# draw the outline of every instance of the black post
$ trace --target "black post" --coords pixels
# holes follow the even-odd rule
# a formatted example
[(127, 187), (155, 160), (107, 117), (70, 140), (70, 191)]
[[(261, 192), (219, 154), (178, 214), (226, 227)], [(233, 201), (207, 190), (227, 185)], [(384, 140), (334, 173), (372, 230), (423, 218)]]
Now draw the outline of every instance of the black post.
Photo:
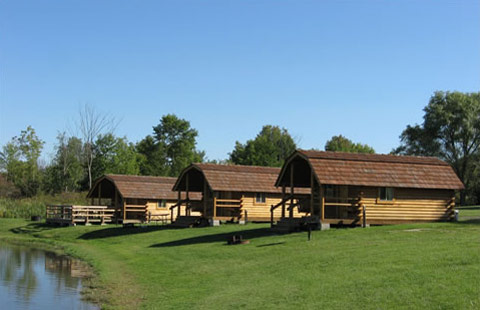
[(366, 210), (365, 205), (362, 205), (362, 214), (363, 228), (367, 227), (366, 226)]

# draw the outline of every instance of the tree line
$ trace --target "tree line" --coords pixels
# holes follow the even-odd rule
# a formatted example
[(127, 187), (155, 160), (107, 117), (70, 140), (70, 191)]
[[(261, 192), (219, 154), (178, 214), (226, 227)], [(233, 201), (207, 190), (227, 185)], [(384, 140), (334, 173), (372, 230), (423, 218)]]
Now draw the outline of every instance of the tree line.
[[(40, 192), (52, 194), (63, 192), (85, 191), (91, 188), (95, 179), (105, 174), (125, 174), (159, 176), (178, 176), (181, 171), (192, 162), (208, 162), (226, 164), (272, 166), (280, 167), (284, 161), (297, 147), (297, 142), (286, 129), (271, 125), (265, 125), (255, 137), (243, 143), (237, 141), (226, 160), (207, 160), (204, 151), (197, 149), (198, 131), (190, 126), (189, 122), (172, 114), (164, 115), (158, 125), (152, 127), (152, 132), (136, 143), (129, 142), (126, 137), (119, 137), (114, 134), (115, 120), (107, 115), (99, 113), (92, 107), (84, 106), (80, 112), (76, 127), (78, 134), (72, 135), (62, 132), (58, 134), (55, 149), (55, 154), (48, 164), (38, 164), (45, 143), (37, 135), (31, 125), (3, 146), (0, 155), (0, 196), (34, 196)], [(424, 120), (422, 124), (408, 125), (400, 136), (400, 145), (390, 153), (400, 155), (434, 156), (443, 159), (451, 165), (467, 188), (461, 193), (461, 203), (480, 203), (480, 149), (480, 93), (435, 92), (424, 110)], [(376, 153), (370, 145), (354, 142), (340, 134), (328, 140), (324, 146), (324, 150), (360, 153)]]

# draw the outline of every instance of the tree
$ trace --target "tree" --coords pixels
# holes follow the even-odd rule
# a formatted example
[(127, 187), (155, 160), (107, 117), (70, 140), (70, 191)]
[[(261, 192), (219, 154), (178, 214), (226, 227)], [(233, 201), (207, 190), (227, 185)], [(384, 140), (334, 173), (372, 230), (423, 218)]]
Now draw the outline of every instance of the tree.
[(139, 164), (138, 157), (133, 144), (127, 142), (126, 136), (122, 138), (116, 137), (111, 133), (103, 135), (100, 135), (95, 142), (94, 151), (95, 154), (93, 164), (93, 171), (92, 173), (95, 179), (105, 174), (113, 173), (114, 174), (130, 174), (135, 175), (139, 174)]
[(234, 149), (230, 154), (230, 161), (235, 164), (242, 165), (248, 165), (269, 166), (280, 167), (284, 161), (296, 148), (296, 143), (285, 128), (281, 128), (277, 126), (265, 125), (258, 135), (253, 140), (249, 140), (244, 144), (236, 141)]
[(465, 203), (466, 194), (475, 191), (471, 188), (474, 183), (476, 167), (480, 143), (480, 92), (476, 93), (446, 92), (436, 91), (424, 109), (423, 125), (407, 126), (400, 136), (401, 145), (392, 152), (398, 154), (436, 156), (450, 163), (461, 180), (465, 185), (466, 191), (461, 192), (460, 204)]
[(136, 148), (139, 158), (139, 167), (141, 175), (166, 175), (164, 160), (164, 154), (159, 145), (152, 136), (148, 135), (144, 139), (137, 143)]
[(356, 143), (345, 137), (341, 135), (334, 136), (329, 140), (328, 140), (325, 146), (325, 151), (333, 151), (353, 153), (365, 153), (374, 154), (375, 150), (371, 147), (366, 144)]
[(92, 188), (92, 169), (95, 156), (94, 149), (94, 143), (98, 136), (103, 133), (112, 133), (115, 126), (114, 118), (108, 115), (98, 112), (92, 107), (88, 105), (84, 105), (79, 111), (79, 118), (77, 126), (81, 134), (84, 145), (84, 151), (85, 161), (88, 177), (89, 188)]
[(82, 163), (84, 158), (82, 141), (76, 137), (67, 137), (65, 132), (58, 134), (57, 138), (56, 153), (52, 163), (45, 169), (44, 188), (45, 192), (55, 193), (63, 191), (67, 192), (79, 190), (81, 189), (81, 183), (86, 177)]
[(28, 196), (32, 196), (36, 194), (40, 186), (41, 174), (38, 164), (38, 160), (41, 154), (43, 148), (44, 142), (38, 138), (34, 129), (29, 125), (26, 130), (22, 130), (20, 136), (11, 138), (13, 139), (4, 146), (2, 151), (0, 154), (0, 167), (7, 172), (7, 180), (12, 182), (15, 186), (19, 188), (22, 194)]
[(159, 124), (153, 128), (154, 136), (148, 136), (137, 144), (137, 151), (142, 154), (141, 165), (141, 171), (146, 174), (153, 175), (178, 176), (181, 171), (187, 166), (193, 162), (199, 162), (203, 161), (205, 154), (196, 149), (196, 138), (199, 134), (195, 129), (191, 128), (189, 122), (172, 114), (169, 114), (162, 117)]

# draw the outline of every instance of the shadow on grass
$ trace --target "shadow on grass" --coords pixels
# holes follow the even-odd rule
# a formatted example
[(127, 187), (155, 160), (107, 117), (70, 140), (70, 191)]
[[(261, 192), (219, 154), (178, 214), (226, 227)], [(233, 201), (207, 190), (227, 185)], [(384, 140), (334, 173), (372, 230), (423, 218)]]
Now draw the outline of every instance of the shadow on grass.
[(167, 247), (172, 247), (188, 245), (201, 244), (206, 243), (225, 242), (225, 244), (230, 237), (234, 235), (242, 235), (243, 240), (250, 240), (256, 238), (275, 235), (276, 234), (272, 233), (270, 228), (257, 228), (259, 229), (241, 230), (225, 233), (213, 234), (194, 237), (177, 240), (168, 242), (160, 243), (149, 246), (152, 247), (160, 247), (158, 248)]
[(55, 228), (45, 223), (32, 223), (25, 226), (22, 226), (10, 229), (11, 232), (17, 234), (32, 234), (39, 233), (43, 231), (54, 229)]
[(456, 209), (461, 210), (480, 210), (480, 206), (459, 206), (455, 207)]
[(459, 218), (461, 219), (457, 222), (453, 222), (455, 223), (460, 224), (467, 224), (480, 225), (480, 217), (462, 217), (464, 218)]
[(142, 233), (146, 233), (163, 230), (177, 229), (179, 228), (173, 228), (169, 226), (165, 225), (159, 226), (155, 226), (138, 226), (125, 228), (121, 226), (110, 227), (89, 232), (85, 233), (78, 237), (78, 239), (88, 240), (95, 239), (99, 239), (113, 237), (128, 235), (138, 234)]
[(266, 247), (280, 245), (285, 244), (285, 242), (277, 242), (276, 243), (272, 243), (260, 245), (256, 246), (258, 247)]

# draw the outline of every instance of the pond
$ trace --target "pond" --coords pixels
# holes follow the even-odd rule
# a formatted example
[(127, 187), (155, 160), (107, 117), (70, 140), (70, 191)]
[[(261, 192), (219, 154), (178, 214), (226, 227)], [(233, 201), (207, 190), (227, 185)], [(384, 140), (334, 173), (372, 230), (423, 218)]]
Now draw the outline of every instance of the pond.
[(82, 280), (89, 276), (90, 272), (82, 262), (65, 256), (59, 256), (54, 253), (17, 245), (0, 244), (0, 309), (80, 309), (84, 310), (99, 309), (96, 305), (82, 300), (81, 292), (82, 288)]

